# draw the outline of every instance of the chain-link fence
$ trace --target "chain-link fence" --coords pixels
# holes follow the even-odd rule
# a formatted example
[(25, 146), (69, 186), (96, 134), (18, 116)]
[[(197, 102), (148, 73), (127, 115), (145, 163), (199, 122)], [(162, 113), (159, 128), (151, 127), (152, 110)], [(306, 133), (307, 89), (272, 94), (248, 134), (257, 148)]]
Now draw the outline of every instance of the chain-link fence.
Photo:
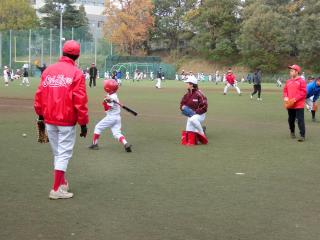
[[(11, 70), (21, 69), (24, 64), (28, 64), (31, 75), (37, 75), (36, 63), (40, 65), (53, 63), (57, 61), (60, 55), (60, 30), (55, 28), (53, 29), (41, 29), (19, 30), (21, 31), (11, 30), (0, 32), (0, 67), (2, 70), (4, 66), (8, 66)], [(89, 33), (85, 28), (73, 28), (69, 29), (63, 29), (62, 39), (62, 43), (67, 40), (74, 39), (81, 43), (81, 55), (78, 61), (77, 61), (80, 68), (84, 69), (90, 66), (91, 63), (96, 63), (98, 69), (105, 69), (105, 60), (106, 56), (111, 55), (115, 52), (114, 46), (98, 36), (96, 33)]]

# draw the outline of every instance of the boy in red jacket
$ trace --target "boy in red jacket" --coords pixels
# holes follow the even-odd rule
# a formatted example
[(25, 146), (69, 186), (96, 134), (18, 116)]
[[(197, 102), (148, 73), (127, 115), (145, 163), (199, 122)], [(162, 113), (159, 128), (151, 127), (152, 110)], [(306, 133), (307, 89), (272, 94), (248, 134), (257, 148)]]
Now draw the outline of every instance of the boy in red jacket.
[(305, 142), (305, 131), (304, 112), (304, 108), (307, 91), (306, 93), (306, 83), (299, 75), (301, 68), (297, 65), (293, 65), (288, 67), (290, 70), (290, 79), (286, 81), (283, 91), (284, 102), (288, 112), (288, 121), (291, 134), (291, 138), (296, 138), (295, 133), (295, 120), (298, 119), (298, 125), (300, 132), (300, 138), (297, 140), (300, 142)]

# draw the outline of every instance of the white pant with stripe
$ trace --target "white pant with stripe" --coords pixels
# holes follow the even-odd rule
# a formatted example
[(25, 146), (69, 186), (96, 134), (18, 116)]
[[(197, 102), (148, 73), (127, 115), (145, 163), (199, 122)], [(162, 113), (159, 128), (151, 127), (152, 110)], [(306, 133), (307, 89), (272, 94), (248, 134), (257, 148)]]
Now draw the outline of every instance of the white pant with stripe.
[(75, 144), (76, 135), (75, 126), (55, 126), (57, 125), (46, 124), (46, 128), (48, 133), (48, 136), (51, 147), (54, 157), (54, 169), (66, 172), (67, 168), (69, 162), (72, 157), (74, 144)]

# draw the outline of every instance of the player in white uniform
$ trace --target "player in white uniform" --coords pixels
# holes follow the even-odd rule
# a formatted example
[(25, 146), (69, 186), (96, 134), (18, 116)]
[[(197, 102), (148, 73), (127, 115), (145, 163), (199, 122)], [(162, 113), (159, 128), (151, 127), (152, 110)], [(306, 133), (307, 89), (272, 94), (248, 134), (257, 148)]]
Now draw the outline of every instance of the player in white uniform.
[(118, 97), (116, 93), (118, 89), (119, 85), (115, 80), (111, 79), (104, 80), (104, 89), (107, 93), (103, 103), (104, 108), (106, 113), (106, 117), (105, 117), (95, 126), (92, 144), (89, 149), (95, 150), (99, 150), (98, 141), (101, 134), (105, 129), (110, 128), (113, 135), (119, 142), (123, 144), (126, 152), (131, 152), (132, 145), (129, 144), (121, 132), (121, 118), (120, 114), (121, 110), (119, 103)]
[(8, 86), (9, 80), (8, 72), (8, 68), (6, 65), (4, 68), (3, 74), (5, 85), (6, 86)]

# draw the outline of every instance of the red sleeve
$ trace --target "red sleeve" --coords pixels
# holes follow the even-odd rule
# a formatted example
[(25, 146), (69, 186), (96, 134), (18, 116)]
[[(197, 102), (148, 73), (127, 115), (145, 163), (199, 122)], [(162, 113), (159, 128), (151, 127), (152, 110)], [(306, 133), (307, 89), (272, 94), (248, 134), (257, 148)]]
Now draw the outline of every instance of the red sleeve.
[(42, 82), (40, 79), (40, 83), (37, 90), (35, 94), (34, 104), (34, 108), (37, 115), (39, 115), (43, 116), (42, 107), (42, 96), (41, 98), (42, 92), (42, 86), (41, 82)]
[(286, 98), (288, 97), (288, 92), (287, 85), (288, 81), (287, 81), (284, 87), (283, 92), (283, 97)]
[(200, 92), (199, 92), (198, 96), (199, 106), (198, 104), (198, 109), (196, 111), (197, 114), (203, 114), (207, 112), (208, 105), (207, 100), (207, 98)]
[(107, 111), (111, 109), (111, 106), (109, 105), (104, 101), (103, 100), (102, 104), (104, 108), (105, 111)]
[(83, 75), (79, 72), (73, 91), (73, 101), (75, 109), (76, 109), (78, 118), (77, 121), (80, 125), (84, 125), (88, 124), (89, 120), (88, 113), (87, 102), (88, 102), (86, 90), (85, 79)]
[(300, 89), (299, 93), (296, 98), (296, 101), (299, 101), (306, 98), (307, 93), (306, 88), (306, 83), (305, 81), (301, 79), (300, 82)]

